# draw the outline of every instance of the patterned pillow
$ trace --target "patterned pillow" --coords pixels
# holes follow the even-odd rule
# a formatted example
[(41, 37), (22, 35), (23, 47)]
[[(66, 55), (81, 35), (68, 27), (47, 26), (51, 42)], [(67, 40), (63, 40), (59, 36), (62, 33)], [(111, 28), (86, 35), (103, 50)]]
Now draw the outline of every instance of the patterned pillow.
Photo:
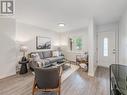
[(37, 62), (41, 61), (40, 57), (38, 53), (33, 53), (34, 54), (31, 54), (32, 59), (33, 57), (33, 61)]
[(53, 51), (52, 53), (53, 57), (57, 57), (60, 56), (60, 52), (58, 51)]
[(44, 58), (47, 58), (52, 57), (51, 51), (44, 51), (43, 54)]
[(45, 58), (44, 57), (42, 52), (38, 52), (38, 54), (40, 58), (41, 59)]
[(46, 59), (41, 60), (44, 61), (42, 63), (43, 67), (46, 67), (51, 66), (50, 60)]

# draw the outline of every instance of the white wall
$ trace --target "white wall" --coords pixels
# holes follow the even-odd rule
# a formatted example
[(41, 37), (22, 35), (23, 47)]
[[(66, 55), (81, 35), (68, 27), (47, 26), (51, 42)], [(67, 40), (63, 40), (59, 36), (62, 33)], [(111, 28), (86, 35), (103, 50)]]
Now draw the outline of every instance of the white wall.
[(51, 38), (52, 42), (52, 47), (55, 46), (59, 45), (59, 43), (58, 34), (55, 32), (51, 30), (45, 29), (35, 26), (29, 24), (19, 23), (21, 22), (16, 22), (16, 41), (20, 43), (18, 44), (23, 44), (27, 45), (30, 51), (36, 51), (36, 36), (48, 37)]
[(16, 73), (16, 67), (15, 69), (16, 65), (15, 65), (16, 63), (16, 52), (15, 39), (15, 35), (16, 31), (15, 30), (15, 26), (16, 24), (15, 19), (11, 18), (0, 18), (0, 41), (1, 45), (0, 50), (0, 79), (14, 74)]
[(120, 23), (119, 27), (120, 25), (119, 30), (119, 63), (122, 64), (127, 64), (127, 10), (123, 15), (121, 19)]

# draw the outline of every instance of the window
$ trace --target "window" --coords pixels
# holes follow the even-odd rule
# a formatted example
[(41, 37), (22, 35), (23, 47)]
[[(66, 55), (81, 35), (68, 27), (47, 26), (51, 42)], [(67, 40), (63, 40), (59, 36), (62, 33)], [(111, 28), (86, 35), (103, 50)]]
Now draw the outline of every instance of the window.
[(103, 56), (108, 56), (108, 38), (104, 38), (103, 49)]
[(70, 38), (70, 50), (75, 50), (73, 51), (78, 50), (82, 50), (83, 45), (82, 44), (82, 38), (80, 37), (72, 37), (74, 38)]

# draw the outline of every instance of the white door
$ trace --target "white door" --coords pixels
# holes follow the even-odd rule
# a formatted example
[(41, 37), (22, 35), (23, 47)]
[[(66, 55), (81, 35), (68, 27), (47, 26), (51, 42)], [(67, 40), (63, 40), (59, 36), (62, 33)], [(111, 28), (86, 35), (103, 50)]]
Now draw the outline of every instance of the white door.
[(109, 65), (114, 64), (115, 64), (115, 55), (116, 57), (115, 53), (116, 55), (115, 50), (115, 32), (98, 32), (98, 65), (106, 67), (109, 67)]

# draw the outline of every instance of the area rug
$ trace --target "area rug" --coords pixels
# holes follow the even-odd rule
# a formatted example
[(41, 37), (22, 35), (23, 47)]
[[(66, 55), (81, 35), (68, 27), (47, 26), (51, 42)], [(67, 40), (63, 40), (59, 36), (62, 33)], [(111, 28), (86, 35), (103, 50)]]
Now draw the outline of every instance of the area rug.
[[(76, 65), (72, 65), (71, 63), (71, 68), (66, 69), (63, 73), (62, 75), (61, 82), (63, 82), (65, 80), (73, 73), (80, 68)], [(70, 65), (69, 63), (68, 65)]]
[(62, 66), (63, 71), (65, 71), (69, 69), (70, 67), (71, 69), (71, 66), (67, 64), (66, 64)]

